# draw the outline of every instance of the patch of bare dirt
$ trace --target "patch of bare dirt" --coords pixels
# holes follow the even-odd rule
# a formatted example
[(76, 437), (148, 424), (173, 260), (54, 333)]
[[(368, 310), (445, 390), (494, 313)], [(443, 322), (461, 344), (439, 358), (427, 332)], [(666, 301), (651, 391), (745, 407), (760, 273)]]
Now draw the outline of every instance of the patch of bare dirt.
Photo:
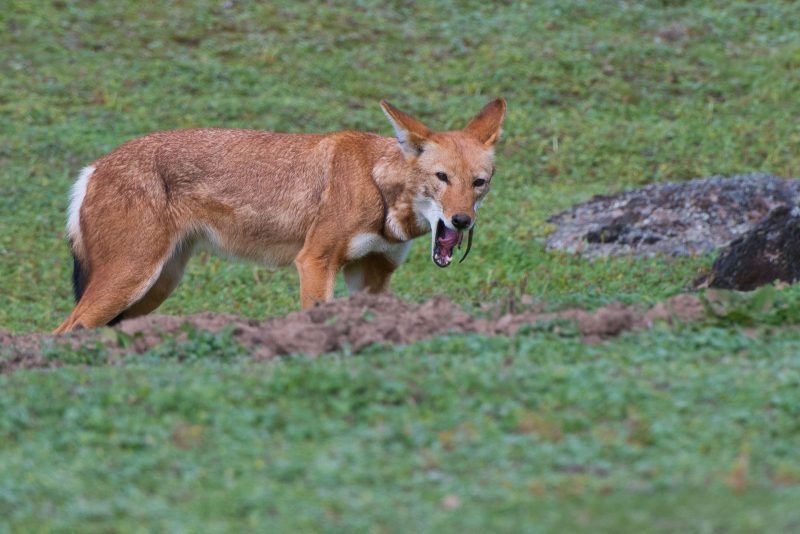
[(217, 332), (229, 326), (236, 342), (249, 349), (255, 359), (262, 360), (293, 353), (319, 354), (346, 349), (356, 353), (372, 344), (405, 344), (449, 333), (479, 333), (489, 335), (512, 335), (524, 326), (563, 320), (572, 322), (586, 342), (595, 342), (628, 331), (649, 328), (655, 321), (690, 322), (699, 320), (706, 315), (699, 298), (689, 295), (680, 295), (658, 304), (649, 310), (615, 303), (591, 312), (580, 309), (546, 312), (534, 309), (487, 318), (473, 317), (447, 298), (438, 297), (418, 305), (406, 302), (390, 295), (371, 295), (364, 294), (318, 305), (312, 309), (262, 321), (242, 318), (235, 315), (205, 313), (186, 317), (153, 315), (121, 322), (116, 329), (85, 330), (62, 336), (32, 334), (14, 335), (0, 331), (0, 344), (3, 355), (0, 359), (0, 374), (22, 369), (60, 366), (59, 361), (44, 357), (42, 352), (53, 345), (68, 345), (74, 348), (98, 344), (104, 347), (112, 358), (134, 353), (142, 353), (171, 337), (186, 337), (186, 326), (199, 330)]
[(588, 257), (620, 255), (652, 256), (658, 254), (681, 256), (703, 254), (717, 250), (751, 230), (774, 209), (795, 206), (800, 198), (800, 181), (780, 178), (764, 174), (750, 174), (727, 178), (719, 177), (697, 179), (681, 183), (656, 184), (611, 195), (597, 195), (585, 203), (579, 204), (548, 219), (558, 228), (547, 237), (547, 248), (582, 254)]

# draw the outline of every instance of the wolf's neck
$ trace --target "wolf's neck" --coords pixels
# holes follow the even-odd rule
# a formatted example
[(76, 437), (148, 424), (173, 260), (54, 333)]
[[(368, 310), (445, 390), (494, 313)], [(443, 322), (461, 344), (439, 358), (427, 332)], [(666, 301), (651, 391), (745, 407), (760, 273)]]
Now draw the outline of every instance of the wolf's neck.
[(408, 164), (400, 153), (392, 145), (393, 150), (377, 161), (373, 169), (373, 177), (382, 194), (385, 205), (385, 211), (384, 236), (390, 240), (405, 241), (421, 236), (429, 231), (427, 220), (420, 221), (415, 211), (415, 201), (421, 194), (420, 187), (413, 178)]

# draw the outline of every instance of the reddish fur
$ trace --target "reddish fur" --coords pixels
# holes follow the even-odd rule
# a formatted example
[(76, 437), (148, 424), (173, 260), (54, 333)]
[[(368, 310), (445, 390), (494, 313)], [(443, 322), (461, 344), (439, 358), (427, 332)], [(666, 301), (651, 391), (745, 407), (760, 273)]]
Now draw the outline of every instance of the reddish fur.
[[(463, 131), (432, 133), (420, 122), (384, 103), (394, 121), (410, 133), (410, 142), (426, 148), (421, 155), (403, 153), (395, 139), (368, 133), (348, 131), (325, 134), (285, 134), (233, 129), (194, 129), (157, 132), (128, 142), (96, 161), (80, 210), (80, 246), (73, 251), (88, 273), (87, 287), (76, 307), (56, 332), (105, 324), (122, 312), (124, 318), (148, 313), (158, 307), (176, 286), (197, 240), (209, 237), (229, 254), (279, 265), (295, 263), (300, 276), (302, 307), (332, 297), (335, 275), (342, 267), (362, 269), (365, 290), (384, 291), (397, 265), (386, 254), (372, 253), (357, 259), (347, 258), (351, 240), (358, 234), (378, 234), (391, 244), (415, 238), (429, 231), (414, 210), (414, 199), (427, 195), (439, 200), (447, 217), (464, 212), (474, 217), (474, 204), (489, 190), (476, 191), (471, 185), (474, 173), (493, 168), (491, 148), (498, 136), (506, 105), (500, 98), (486, 107)], [(445, 190), (432, 176), (442, 166), (454, 180)], [(161, 275), (140, 299), (134, 300), (161, 264)], [(391, 212), (395, 227), (387, 228), (387, 215)]]

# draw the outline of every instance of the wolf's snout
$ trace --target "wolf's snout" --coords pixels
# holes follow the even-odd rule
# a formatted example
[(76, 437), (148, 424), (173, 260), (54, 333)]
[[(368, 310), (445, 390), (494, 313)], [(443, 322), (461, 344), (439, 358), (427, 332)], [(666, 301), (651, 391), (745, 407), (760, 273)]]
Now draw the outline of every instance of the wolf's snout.
[(452, 217), (452, 223), (456, 228), (461, 230), (465, 229), (469, 227), (472, 221), (471, 216), (464, 214), (457, 214)]

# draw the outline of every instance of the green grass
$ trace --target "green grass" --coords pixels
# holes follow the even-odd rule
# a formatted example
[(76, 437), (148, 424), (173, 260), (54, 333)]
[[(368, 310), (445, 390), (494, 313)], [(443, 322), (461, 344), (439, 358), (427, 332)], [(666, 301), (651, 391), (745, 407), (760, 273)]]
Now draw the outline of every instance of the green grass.
[[(125, 366), (69, 367), (53, 373), (20, 373), (0, 378), (3, 447), (0, 474), (0, 514), (13, 530), (122, 531), (242, 531), (266, 525), (277, 531), (561, 531), (592, 527), (593, 531), (739, 531), (789, 531), (800, 525), (800, 472), (796, 452), (800, 446), (800, 339), (795, 332), (742, 333), (709, 326), (699, 329), (657, 330), (595, 347), (544, 333), (507, 339), (471, 335), (443, 338), (398, 349), (375, 348), (358, 357), (336, 354), (313, 359), (296, 357), (265, 364), (238, 357), (226, 362), (211, 354), (180, 364), (166, 353), (133, 357)], [(770, 335), (769, 354), (761, 337)]]
[[(418, 300), (441, 290), (465, 301), (493, 298), (527, 275), (531, 292), (549, 300), (629, 295), (646, 300), (678, 291), (697, 269), (697, 262), (615, 260), (588, 268), (581, 259), (541, 254), (547, 216), (593, 194), (654, 181), (761, 170), (785, 176), (800, 176), (800, 131), (794, 118), (800, 111), (800, 40), (793, 3), (633, 3), (623, 11), (616, 2), (560, 2), (506, 5), (366, 2), (343, 6), (265, 5), (235, 2), (229, 9), (216, 2), (179, 4), (137, 3), (12, 2), (2, 13), (3, 76), (0, 80), (0, 178), (5, 193), (0, 201), (0, 271), (7, 304), (0, 308), (0, 325), (18, 331), (51, 329), (70, 309), (69, 262), (62, 231), (68, 189), (80, 168), (127, 139), (155, 129), (209, 125), (300, 131), (360, 128), (391, 134), (376, 101), (385, 96), (439, 128), (461, 127), (492, 95), (506, 95), (509, 108), (494, 190), (480, 215), (475, 249), (469, 263), (440, 272), (428, 261), (424, 243), (415, 244), (409, 266), (398, 273), (394, 286), (400, 294)], [(183, 285), (163, 309), (170, 314), (213, 309), (260, 316), (284, 313), (297, 307), (296, 274), (212, 259), (204, 266), (195, 260)], [(657, 34), (678, 24), (687, 28), (687, 38), (674, 43), (657, 42)]]
[[(440, 129), (462, 126), (491, 96), (504, 95), (510, 104), (495, 185), (479, 216), (475, 246), (467, 262), (442, 271), (431, 264), (422, 241), (392, 282), (397, 294), (416, 301), (443, 292), (468, 307), (502, 298), (522, 284), (534, 296), (555, 306), (579, 304), (591, 307), (615, 300), (647, 304), (681, 291), (711, 259), (586, 260), (543, 251), (547, 216), (593, 195), (653, 182), (757, 171), (800, 177), (800, 20), (796, 3), (722, 1), (361, 2), (29, 2), (6, 0), (0, 20), (0, 327), (18, 332), (51, 330), (71, 309), (70, 261), (62, 235), (68, 189), (81, 167), (128, 139), (153, 130), (193, 126), (228, 126), (290, 131), (321, 131), (351, 128), (392, 132), (376, 103), (382, 96)], [(240, 530), (246, 526), (343, 530), (641, 530), (735, 531), (798, 530), (798, 343), (792, 315), (744, 315), (700, 328), (637, 334), (594, 348), (539, 332), (508, 339), (447, 338), (405, 348), (254, 364), (207, 339), (183, 351), (203, 355), (175, 362), (166, 349), (121, 366), (68, 366), (55, 372), (21, 372), (0, 381), (0, 530)], [(201, 256), (192, 262), (182, 285), (161, 310), (173, 314), (228, 310), (259, 318), (297, 309), (298, 285), (295, 273)], [(70, 364), (97, 364), (98, 355), (55, 353)], [(746, 462), (747, 481), (739, 491), (730, 478)], [(446, 495), (458, 495), (460, 508), (441, 506)]]

